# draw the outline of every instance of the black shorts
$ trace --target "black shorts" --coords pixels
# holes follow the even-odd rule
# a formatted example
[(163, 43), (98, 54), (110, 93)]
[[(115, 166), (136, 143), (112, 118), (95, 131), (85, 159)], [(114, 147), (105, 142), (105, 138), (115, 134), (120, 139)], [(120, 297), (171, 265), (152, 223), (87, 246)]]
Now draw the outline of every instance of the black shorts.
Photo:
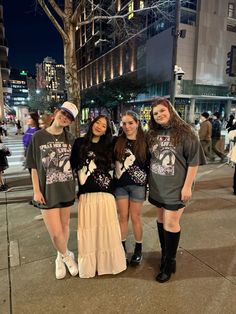
[(55, 208), (62, 208), (69, 207), (73, 205), (75, 200), (70, 201), (66, 202), (61, 202), (57, 204), (56, 204), (52, 207), (48, 208), (48, 206), (46, 205), (40, 204), (36, 202), (33, 199), (32, 203), (34, 206), (42, 210), (49, 210)]
[(185, 207), (186, 206), (185, 204), (181, 202), (176, 204), (169, 204), (161, 203), (149, 197), (148, 200), (151, 204), (159, 208), (163, 208), (167, 210), (175, 211), (179, 211), (178, 210)]

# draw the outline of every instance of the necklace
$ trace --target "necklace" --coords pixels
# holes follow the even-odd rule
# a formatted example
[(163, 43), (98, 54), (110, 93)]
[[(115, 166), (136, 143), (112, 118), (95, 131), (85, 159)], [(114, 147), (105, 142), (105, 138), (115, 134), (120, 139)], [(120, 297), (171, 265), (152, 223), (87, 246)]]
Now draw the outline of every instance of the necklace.
[(50, 133), (51, 137), (53, 138), (54, 142), (58, 142), (61, 137), (63, 134), (64, 133), (62, 133), (58, 135), (54, 135)]
[(53, 135), (52, 133), (48, 132), (51, 136), (53, 138), (54, 142), (58, 142), (64, 133), (65, 132), (63, 132), (59, 134), (55, 134)]

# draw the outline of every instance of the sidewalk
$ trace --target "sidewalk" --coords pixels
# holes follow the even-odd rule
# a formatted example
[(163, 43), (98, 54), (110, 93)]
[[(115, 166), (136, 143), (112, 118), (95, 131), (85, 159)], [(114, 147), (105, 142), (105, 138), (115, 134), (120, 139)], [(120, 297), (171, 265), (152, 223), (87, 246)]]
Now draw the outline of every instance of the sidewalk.
[[(55, 253), (43, 222), (34, 220), (34, 216), (38, 214), (38, 210), (27, 203), (32, 198), (32, 191), (28, 172), (20, 167), (11, 167), (5, 174), (10, 187), (9, 192), (0, 192), (0, 314), (39, 314), (43, 313), (54, 314), (120, 313), (125, 314), (133, 313), (198, 314), (232, 314), (236, 312), (236, 196), (232, 194), (232, 181), (233, 169), (229, 166), (215, 163), (200, 168), (193, 198), (182, 219), (182, 232), (177, 259), (177, 271), (168, 283), (162, 284), (157, 283), (154, 279), (157, 273), (160, 258), (155, 219), (155, 208), (146, 201), (143, 208), (144, 243), (144, 260), (138, 268), (130, 268), (118, 276), (103, 276), (92, 279), (83, 279), (68, 276), (63, 280), (56, 280), (54, 273)], [(77, 212), (75, 204), (71, 216), (71, 233), (69, 248), (77, 254), (76, 234)], [(133, 248), (133, 237), (129, 236), (127, 240), (130, 254)]]

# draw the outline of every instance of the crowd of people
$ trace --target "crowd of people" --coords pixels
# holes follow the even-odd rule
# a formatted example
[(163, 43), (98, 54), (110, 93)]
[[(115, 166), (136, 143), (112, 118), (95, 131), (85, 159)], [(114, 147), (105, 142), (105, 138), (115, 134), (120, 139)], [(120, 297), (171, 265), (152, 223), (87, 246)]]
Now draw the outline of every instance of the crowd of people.
[[(114, 136), (111, 121), (104, 115), (100, 114), (92, 120), (85, 135), (75, 139), (68, 129), (78, 115), (77, 107), (73, 103), (66, 101), (52, 116), (48, 115), (38, 116), (34, 113), (29, 113), (27, 122), (28, 128), (23, 137), (26, 158), (25, 165), (30, 170), (33, 187), (33, 205), (39, 209), (57, 255), (55, 262), (55, 275), (57, 279), (63, 279), (68, 271), (73, 276), (79, 274), (79, 278), (90, 278), (99, 275), (110, 274), (114, 275), (124, 271), (130, 266), (138, 266), (142, 261), (143, 230), (142, 225), (142, 204), (147, 199), (156, 209), (156, 223), (161, 252), (158, 272), (155, 279), (160, 283), (167, 282), (176, 271), (176, 258), (181, 232), (181, 218), (192, 196), (194, 183), (199, 165), (207, 163), (205, 157), (210, 161), (214, 159), (213, 152), (224, 162), (226, 155), (219, 150), (218, 143), (221, 137), (221, 127), (219, 112), (214, 113), (211, 122), (208, 112), (202, 112), (199, 133), (189, 124), (184, 121), (166, 98), (159, 98), (152, 103), (148, 129), (143, 129), (139, 115), (130, 109), (121, 115), (120, 131)], [(76, 180), (77, 182), (78, 226), (77, 230), (78, 252), (77, 262), (74, 253), (68, 249), (70, 217), (71, 208), (76, 200)], [(134, 248), (129, 261), (126, 247), (129, 219), (131, 220), (134, 240)], [(229, 129), (231, 144), (236, 142), (236, 121), (232, 120)], [(234, 194), (236, 194), (236, 169), (234, 179)], [(231, 148), (231, 160), (236, 157)]]

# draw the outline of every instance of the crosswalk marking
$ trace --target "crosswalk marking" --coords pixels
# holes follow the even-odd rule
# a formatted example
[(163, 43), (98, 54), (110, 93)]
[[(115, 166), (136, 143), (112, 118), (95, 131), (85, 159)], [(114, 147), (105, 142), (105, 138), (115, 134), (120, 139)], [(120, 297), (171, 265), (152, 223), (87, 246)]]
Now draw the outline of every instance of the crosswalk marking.
[(11, 152), (11, 156), (7, 157), (8, 161), (9, 167), (14, 166), (21, 166), (23, 162), (24, 158), (24, 149), (22, 139), (22, 137), (12, 137), (15, 135), (10, 135), (10, 136), (6, 138), (4, 136), (2, 139), (4, 144), (8, 147)]

